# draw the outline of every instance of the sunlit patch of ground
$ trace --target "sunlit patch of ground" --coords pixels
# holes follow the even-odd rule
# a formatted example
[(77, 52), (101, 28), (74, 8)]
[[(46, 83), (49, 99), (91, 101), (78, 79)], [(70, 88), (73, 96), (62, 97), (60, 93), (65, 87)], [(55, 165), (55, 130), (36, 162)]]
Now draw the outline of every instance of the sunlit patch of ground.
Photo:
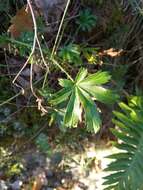
[[(28, 190), (25, 188), (35, 188), (31, 184), (37, 183), (40, 187), (35, 190), (103, 190), (104, 188), (102, 184), (103, 182), (103, 177), (109, 173), (103, 171), (111, 161), (106, 157), (111, 154), (117, 152), (117, 149), (116, 149), (108, 143), (101, 140), (97, 144), (96, 139), (87, 138), (81, 141), (74, 142), (74, 143), (68, 146), (65, 144), (61, 144), (59, 149), (58, 145), (53, 144), (54, 150), (61, 151), (57, 154), (53, 153), (50, 161), (50, 158), (44, 154), (38, 151), (36, 147), (29, 149), (21, 155), (20, 163), (22, 162), (24, 170), (24, 174), (23, 171), (12, 180), (8, 177), (5, 181), (0, 181), (0, 186), (2, 182), (8, 187), (14, 186), (12, 190), (16, 190), (15, 187), (19, 185), (23, 184), (24, 189), (21, 190)], [(89, 139), (91, 140), (89, 143)]]
[[(72, 190), (103, 190), (104, 188), (102, 184), (104, 180), (103, 177), (107, 175), (109, 173), (103, 171), (107, 166), (110, 162), (111, 160), (107, 158), (106, 157), (111, 154), (117, 152), (117, 149), (112, 146), (109, 146), (103, 142), (102, 141), (100, 145), (95, 145), (93, 142), (91, 143), (88, 142), (88, 146), (86, 147), (84, 152), (82, 152), (74, 154), (71, 153), (72, 155), (73, 156), (69, 157), (68, 167), (69, 166), (68, 170), (72, 171), (73, 177), (73, 179), (77, 180), (78, 182), (77, 184), (76, 182), (72, 188)], [(65, 163), (64, 163), (65, 165), (67, 164)]]

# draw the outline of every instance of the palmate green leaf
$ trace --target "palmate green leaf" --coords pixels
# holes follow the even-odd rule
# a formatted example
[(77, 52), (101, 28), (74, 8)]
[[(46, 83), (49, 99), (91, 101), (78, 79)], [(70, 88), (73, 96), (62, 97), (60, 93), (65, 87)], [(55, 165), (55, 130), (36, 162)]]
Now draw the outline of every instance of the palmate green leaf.
[(87, 69), (82, 68), (82, 70), (81, 68), (77, 75), (75, 79), (75, 83), (78, 84), (82, 81), (84, 80), (87, 75), (88, 74)]
[(63, 89), (53, 95), (52, 98), (49, 103), (54, 104), (52, 105), (57, 105), (64, 101), (66, 101), (70, 95), (72, 93), (71, 88), (63, 88)]
[(73, 88), (71, 87), (75, 84), (70, 80), (66, 79), (59, 79), (59, 85), (65, 88)]
[(73, 43), (69, 44), (61, 49), (59, 53), (59, 55), (63, 60), (64, 61), (69, 61), (67, 62), (75, 64), (79, 65), (77, 64), (82, 64), (81, 55), (80, 57), (81, 52), (80, 51), (80, 47), (76, 44), (71, 44)]
[(81, 118), (81, 111), (79, 98), (77, 93), (77, 89), (75, 88), (73, 91), (67, 106), (66, 113), (64, 119), (64, 124), (67, 126), (77, 126), (79, 118)]
[(82, 83), (80, 83), (80, 87), (84, 89), (92, 95), (96, 100), (106, 104), (112, 104), (119, 99), (119, 96), (111, 91), (111, 90), (106, 89), (100, 86), (95, 86), (87, 85), (87, 86)]
[(61, 104), (59, 103), (65, 102), (67, 103), (65, 115), (64, 113), (64, 125), (68, 127), (73, 127), (77, 126), (79, 120), (81, 120), (81, 114), (83, 109), (84, 111), (84, 115), (86, 122), (87, 130), (91, 132), (95, 132), (95, 133), (99, 130), (101, 123), (100, 116), (96, 105), (93, 99), (93, 98), (97, 100), (97, 101), (112, 103), (114, 102), (117, 96), (113, 93), (111, 91), (99, 86), (95, 86), (98, 85), (103, 84), (109, 81), (110, 77), (110, 75), (106, 72), (98, 72), (94, 74), (88, 75), (87, 69), (82, 68), (78, 73), (74, 81), (72, 81), (65, 79), (59, 79), (59, 84), (64, 88), (58, 92), (54, 94), (50, 102), (51, 104), (56, 105)]
[[(140, 125), (140, 122), (137, 117), (136, 122), (135, 122), (133, 117), (130, 114), (130, 110), (132, 111), (133, 108), (120, 104), (124, 112), (125, 113), (115, 112), (117, 119), (113, 120), (118, 127), (117, 129), (112, 129), (113, 134), (119, 139), (121, 140), (120, 143), (116, 143), (116, 147), (121, 151), (108, 157), (114, 160), (114, 161), (110, 163), (106, 169), (104, 170), (109, 171), (110, 171), (111, 174), (106, 177), (105, 176), (105, 180), (104, 185), (107, 185), (104, 190), (109, 189), (117, 190), (142, 190), (143, 188), (143, 135), (143, 125)], [(143, 109), (143, 108), (138, 107), (138, 109)], [(116, 173), (114, 177), (114, 172)], [(118, 176), (119, 174), (120, 178)]]
[(87, 9), (80, 11), (79, 16), (79, 17), (76, 22), (79, 26), (79, 28), (83, 31), (89, 31), (95, 26), (96, 26), (97, 21), (97, 17), (93, 14), (92, 13), (89, 9)]
[(95, 103), (94, 102), (86, 92), (81, 89), (78, 89), (78, 94), (82, 105), (84, 109), (87, 126), (87, 129), (88, 131), (97, 133), (100, 127), (101, 123), (100, 117)]
[(108, 72), (103, 72), (99, 71), (94, 74), (89, 75), (88, 77), (84, 79), (85, 80), (81, 82), (80, 85), (85, 86), (91, 86), (104, 84), (108, 82), (110, 82), (108, 81), (112, 78), (111, 77)]

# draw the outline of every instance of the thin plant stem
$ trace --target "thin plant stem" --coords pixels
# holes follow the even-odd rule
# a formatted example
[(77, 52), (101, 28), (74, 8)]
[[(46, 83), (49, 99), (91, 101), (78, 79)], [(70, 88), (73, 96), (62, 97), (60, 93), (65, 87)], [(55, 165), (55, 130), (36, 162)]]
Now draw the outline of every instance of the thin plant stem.
[[(51, 62), (57, 66), (60, 70), (66, 74), (69, 79), (73, 81), (72, 77), (71, 77), (65, 69), (53, 58), (55, 54), (55, 52), (57, 49), (57, 42), (59, 46), (60, 43), (58, 43), (59, 35), (60, 37), (61, 29), (62, 29), (65, 17), (70, 3), (70, 0), (68, 0), (65, 8), (64, 13), (62, 17), (58, 31), (56, 37), (54, 45), (52, 51), (50, 58)], [(43, 88), (44, 88), (47, 80), (48, 75), (48, 71), (46, 71), (44, 81), (42, 87)], [(61, 42), (61, 39), (60, 40)]]
[(65, 73), (68, 78), (72, 81), (75, 81), (73, 79), (65, 69), (54, 59), (52, 59), (53, 64), (54, 64), (64, 73)]
[(71, 0), (68, 0), (65, 8), (64, 13), (62, 17), (58, 31), (57, 35), (56, 36), (55, 42), (53, 47), (51, 55), (51, 59), (52, 59), (55, 53), (56, 47), (60, 33), (63, 25), (66, 14)]
[(8, 99), (0, 104), (0, 108), (1, 107), (6, 104), (8, 103), (19, 96), (20, 94), (21, 96), (22, 92), (21, 90), (20, 92)]

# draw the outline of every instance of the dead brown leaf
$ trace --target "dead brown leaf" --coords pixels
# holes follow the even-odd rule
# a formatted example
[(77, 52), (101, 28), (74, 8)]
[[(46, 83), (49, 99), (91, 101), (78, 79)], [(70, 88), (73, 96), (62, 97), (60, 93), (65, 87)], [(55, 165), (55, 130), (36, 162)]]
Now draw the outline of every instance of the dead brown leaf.
[(28, 7), (29, 6), (25, 6), (23, 7), (19, 10), (18, 10), (16, 14), (11, 20), (12, 25), (9, 27), (8, 32), (10, 32), (11, 36), (15, 38), (19, 37), (20, 36), (22, 32), (27, 31), (32, 31), (33, 29), (33, 23), (30, 10)]
[(123, 52), (122, 48), (121, 50), (116, 50), (113, 48), (111, 48), (107, 50), (104, 50), (98, 54), (101, 56), (103, 56), (107, 55), (111, 57), (116, 57), (120, 56)]

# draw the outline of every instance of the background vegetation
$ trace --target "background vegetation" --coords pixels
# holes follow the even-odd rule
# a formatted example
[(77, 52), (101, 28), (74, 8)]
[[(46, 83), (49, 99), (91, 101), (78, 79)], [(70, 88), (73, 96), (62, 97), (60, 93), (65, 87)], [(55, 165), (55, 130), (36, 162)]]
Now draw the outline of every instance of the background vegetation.
[[(143, 168), (142, 164), (143, 154), (143, 98), (142, 94), (143, 84), (142, 76), (143, 72), (142, 59), (142, 10), (143, 6), (142, 1), (126, 0), (122, 1), (104, 0), (75, 0), (51, 1), (45, 0), (26, 1), (6, 0), (0, 2), (0, 122), (0, 189), (12, 188), (13, 190), (20, 189), (27, 189), (38, 190), (50, 187), (58, 189), (77, 189), (74, 185), (77, 181), (70, 176), (71, 181), (62, 182), (63, 175), (69, 175), (65, 172), (71, 167), (70, 157), (73, 150), (74, 155), (79, 155), (79, 160), (74, 161), (81, 166), (83, 172), (91, 172), (92, 168), (99, 166), (96, 156), (90, 158), (80, 157), (86, 149), (87, 145), (91, 142), (95, 145), (104, 143), (104, 147), (110, 150), (111, 147), (116, 147), (116, 152), (107, 157), (112, 160), (105, 170), (106, 177), (102, 176), (103, 182), (102, 187), (97, 186), (97, 190), (105, 189), (126, 190), (143, 190)], [(52, 181), (55, 175), (59, 182), (56, 186), (49, 184), (51, 179), (46, 172), (52, 171)], [(38, 154), (38, 158), (26, 157), (28, 151), (30, 155)], [(89, 185), (80, 189), (92, 189)], [(37, 174), (37, 159), (39, 165)], [(28, 174), (29, 171), (33, 172)]]

